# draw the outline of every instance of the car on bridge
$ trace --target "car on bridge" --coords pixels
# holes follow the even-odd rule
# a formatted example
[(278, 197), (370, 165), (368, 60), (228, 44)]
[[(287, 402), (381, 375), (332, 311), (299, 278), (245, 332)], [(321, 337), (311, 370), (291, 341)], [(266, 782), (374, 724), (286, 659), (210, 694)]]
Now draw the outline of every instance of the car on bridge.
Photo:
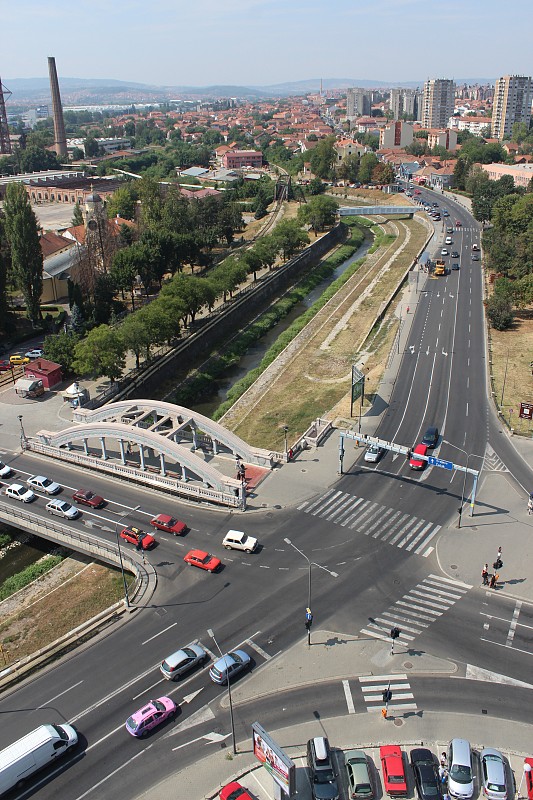
[(29, 503), (36, 499), (34, 492), (20, 484), (12, 484), (5, 488), (5, 492), (6, 496), (7, 496), (25, 503)]
[(184, 523), (169, 515), (163, 514), (159, 514), (150, 521), (151, 525), (158, 530), (170, 533), (174, 535), (183, 535), (187, 530), (187, 525)]
[(78, 503), (89, 507), (99, 509), (105, 505), (105, 501), (103, 497), (92, 492), (93, 491), (80, 489), (75, 492), (72, 496), (73, 500)]
[(392, 797), (407, 797), (407, 783), (405, 771), (401, 749), (399, 745), (386, 745), (380, 747), (380, 757), (382, 769), (383, 780), (385, 791)]
[(147, 550), (153, 547), (156, 543), (155, 537), (135, 527), (131, 526), (123, 529), (120, 533), (121, 538), (130, 543), (135, 545), (138, 550)]
[(81, 514), (77, 508), (66, 501), (58, 499), (56, 499), (49, 502), (46, 506), (46, 510), (51, 514), (63, 517), (69, 519), (75, 519)]
[(152, 730), (170, 718), (174, 717), (178, 708), (175, 702), (170, 698), (165, 696), (149, 702), (127, 719), (125, 726), (127, 731), (134, 737), (141, 738), (145, 736)]
[(188, 552), (184, 558), (184, 560), (188, 565), (197, 567), (211, 573), (217, 571), (221, 566), (221, 560), (205, 551), (196, 549)]
[(31, 488), (45, 493), (50, 495), (54, 495), (60, 492), (61, 486), (46, 476), (39, 475), (29, 476), (26, 482)]
[(9, 477), (12, 473), (13, 472), (12, 468), (4, 463), (5, 462), (0, 461), (0, 477)]

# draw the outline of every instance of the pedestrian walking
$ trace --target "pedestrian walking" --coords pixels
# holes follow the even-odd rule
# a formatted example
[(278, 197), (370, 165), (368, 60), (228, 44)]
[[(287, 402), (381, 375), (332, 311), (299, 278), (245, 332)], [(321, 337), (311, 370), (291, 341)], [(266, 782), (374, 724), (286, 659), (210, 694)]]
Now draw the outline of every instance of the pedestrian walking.
[(495, 572), (491, 577), (489, 587), (493, 589), (497, 588), (496, 587), (497, 582), (499, 579), (499, 575)]
[(533, 512), (533, 493), (531, 494), (530, 494), (528, 502), (528, 515), (531, 515)]
[(501, 569), (503, 565), (502, 554), (502, 548), (500, 547), (499, 546), (498, 550), (495, 562), (494, 562), (493, 566), (495, 570)]
[[(488, 585), (489, 583), (488, 563), (486, 563), (483, 567), (481, 573), (483, 584), (484, 585)], [(441, 760), (441, 765), (442, 763), (442, 758)]]
[(440, 764), (442, 767), (446, 767), (447, 765), (447, 757), (446, 752), (443, 751), (441, 755)]

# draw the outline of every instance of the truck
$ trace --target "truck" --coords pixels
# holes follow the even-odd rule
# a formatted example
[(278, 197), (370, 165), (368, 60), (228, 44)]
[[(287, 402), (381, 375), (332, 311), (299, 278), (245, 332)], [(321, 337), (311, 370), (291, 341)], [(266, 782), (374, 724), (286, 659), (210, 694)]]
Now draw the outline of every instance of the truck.
[(445, 261), (441, 259), (437, 259), (435, 263), (435, 268), (434, 272), (435, 276), (442, 276), (446, 275), (446, 268)]
[(78, 740), (77, 731), (69, 724), (43, 724), (0, 751), (0, 795), (16, 787), (20, 787), (26, 779), (55, 760), (77, 744)]
[(25, 398), (36, 398), (44, 394), (44, 388), (43, 381), (38, 379), (20, 378), (15, 382), (15, 393), (19, 396)]

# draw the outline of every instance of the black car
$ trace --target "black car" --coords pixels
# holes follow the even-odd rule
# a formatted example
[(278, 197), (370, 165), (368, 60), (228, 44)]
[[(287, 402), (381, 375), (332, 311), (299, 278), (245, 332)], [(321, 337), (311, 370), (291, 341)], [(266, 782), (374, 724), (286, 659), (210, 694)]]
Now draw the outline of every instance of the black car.
[(439, 777), (436, 761), (430, 750), (425, 748), (417, 748), (410, 751), (410, 757), (417, 793), (420, 800), (441, 800), (441, 784)]
[(459, 252), (455, 251), (453, 251), (451, 255), (452, 255), (452, 258), (460, 258), (460, 256)]
[(456, 261), (454, 264), (453, 262), (451, 268), (452, 270), (453, 271), (459, 271), (459, 265)]
[(421, 441), (425, 445), (430, 448), (434, 448), (438, 442), (439, 436), (439, 432), (438, 427), (431, 426), (427, 429)]
[(475, 252), (472, 256), (472, 261), (479, 261), (480, 259), (479, 255), (476, 253)]

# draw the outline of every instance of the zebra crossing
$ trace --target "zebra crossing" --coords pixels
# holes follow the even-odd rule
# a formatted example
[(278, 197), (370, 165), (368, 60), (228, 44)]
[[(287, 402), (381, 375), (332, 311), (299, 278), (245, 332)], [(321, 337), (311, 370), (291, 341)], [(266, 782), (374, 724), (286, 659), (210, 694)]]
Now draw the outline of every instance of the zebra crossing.
[(394, 626), (400, 629), (399, 641), (407, 646), (419, 635), (463, 597), (473, 586), (462, 582), (431, 574), (410, 590), (378, 617), (373, 618), (359, 633), (391, 643), (390, 632)]
[(504, 463), (489, 444), (487, 444), (483, 461), (483, 469), (486, 471), (505, 472), (509, 471)]
[(393, 674), (391, 675), (377, 675), (360, 677), (359, 680), (361, 689), (367, 712), (381, 711), (383, 707), (383, 692), (389, 689), (392, 693), (392, 699), (388, 706), (388, 710), (416, 710), (417, 706), (406, 674)]
[(361, 533), (389, 544), (426, 557), (435, 549), (430, 543), (442, 527), (417, 517), (353, 495), (332, 489), (314, 500), (302, 502), (298, 510)]

